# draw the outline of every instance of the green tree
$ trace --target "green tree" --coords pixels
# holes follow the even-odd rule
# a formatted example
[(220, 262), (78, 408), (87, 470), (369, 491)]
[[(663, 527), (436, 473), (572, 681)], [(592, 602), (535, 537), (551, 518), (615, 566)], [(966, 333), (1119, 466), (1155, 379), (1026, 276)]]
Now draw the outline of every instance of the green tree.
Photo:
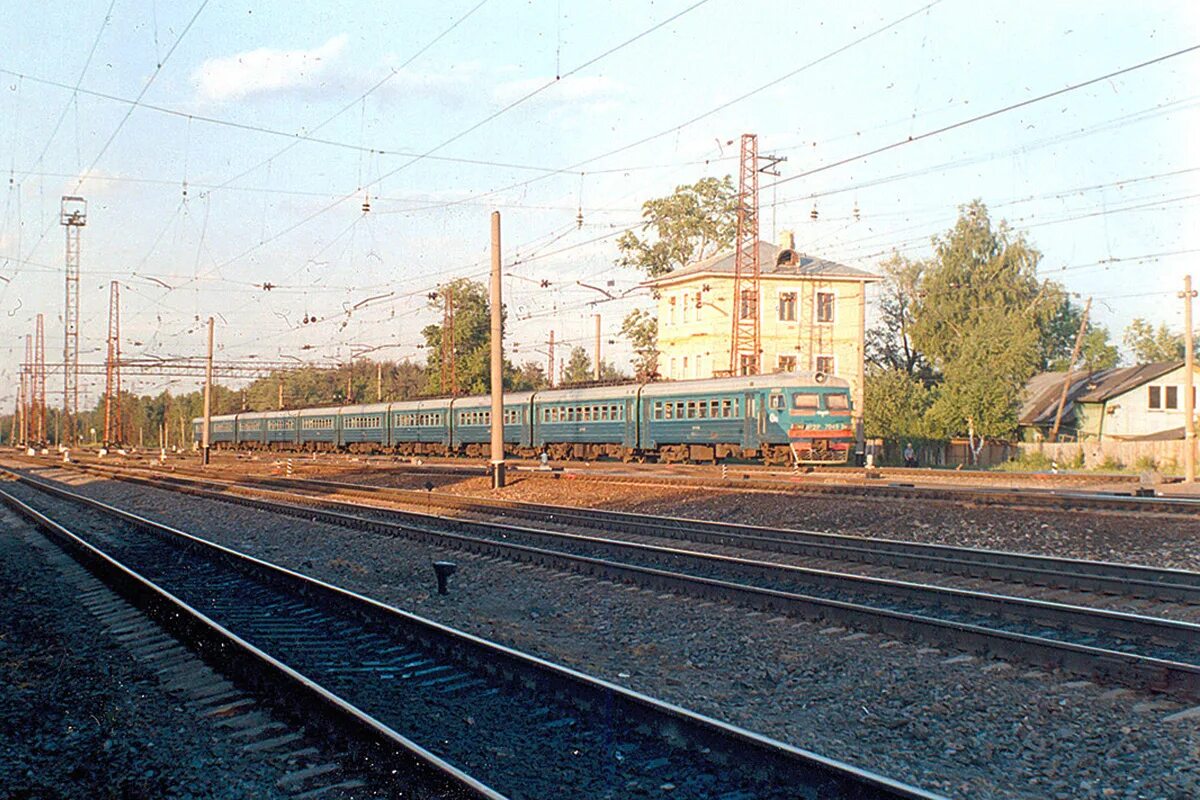
[(977, 200), (962, 207), (956, 225), (943, 236), (934, 238), (934, 256), (925, 265), (921, 275), (921, 288), (912, 311), (911, 337), (916, 350), (925, 355), (942, 380), (929, 418), (936, 435), (949, 436), (971, 432), (995, 438), (1010, 434), (1014, 428), (1023, 385), (1042, 363), (1042, 331), (1061, 303), (1058, 286), (1038, 281), (1036, 271), (1041, 254), (1003, 221), (993, 228), (985, 204)]
[(872, 367), (867, 376), (864, 395), (864, 423), (866, 436), (897, 440), (907, 438), (925, 438), (929, 436), (926, 416), (936, 397), (936, 390), (929, 387), (917, 376), (902, 368), (886, 368)]
[(620, 255), (616, 262), (619, 266), (637, 268), (653, 278), (731, 247), (735, 241), (737, 226), (737, 192), (729, 175), (721, 179), (705, 177), (692, 184), (677, 186), (672, 195), (646, 201), (642, 207), (642, 236), (630, 230), (619, 238), (617, 244)]
[(1123, 338), (1124, 344), (1133, 352), (1136, 363), (1141, 364), (1184, 359), (1185, 354), (1185, 342), (1182, 334), (1172, 332), (1163, 322), (1157, 329), (1150, 323), (1140, 318), (1135, 318), (1126, 329)]
[(534, 361), (526, 361), (516, 370), (511, 383), (511, 388), (517, 391), (534, 391), (549, 388), (549, 383), (545, 371), (541, 363)]
[(636, 379), (642, 381), (652, 379), (658, 375), (657, 318), (650, 312), (640, 309), (634, 309), (623, 319), (621, 333), (631, 344), (635, 353), (634, 366)]
[(594, 377), (592, 363), (585, 349), (581, 346), (575, 346), (571, 351), (564, 368), (563, 381), (566, 384), (580, 383), (592, 381)]
[(927, 359), (917, 350), (913, 340), (914, 312), (921, 289), (921, 280), (925, 265), (921, 262), (913, 262), (894, 252), (891, 258), (879, 265), (883, 278), (878, 308), (878, 323), (865, 333), (866, 360), (881, 370), (899, 370), (911, 375), (919, 375), (927, 382), (931, 376), (931, 369)]
[[(490, 390), (490, 304), (487, 287), (481, 283), (464, 278), (453, 280), (443, 291), (430, 295), (429, 306), (443, 318), (447, 294), (453, 296), (453, 320), (455, 367), (458, 389), (461, 394), (483, 394)], [(450, 392), (451, 386), (441, 386), (442, 323), (427, 325), (422, 331), (427, 357), (425, 373), (425, 391), (429, 394), (445, 394)], [(506, 364), (506, 374), (511, 370), (511, 365)]]
[[(1067, 369), (1081, 322), (1083, 309), (1074, 303), (1061, 287), (1056, 287), (1061, 300), (1054, 312), (1041, 326), (1041, 371), (1063, 371)], [(1118, 349), (1110, 343), (1108, 328), (1089, 323), (1081, 345), (1079, 363), (1074, 366), (1091, 372), (1116, 366), (1120, 358)]]

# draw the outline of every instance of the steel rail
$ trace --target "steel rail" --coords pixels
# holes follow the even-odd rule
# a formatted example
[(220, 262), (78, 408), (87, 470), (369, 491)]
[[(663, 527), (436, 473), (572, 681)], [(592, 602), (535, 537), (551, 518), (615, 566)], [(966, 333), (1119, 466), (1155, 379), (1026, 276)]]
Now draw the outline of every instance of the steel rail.
[[(453, 800), (506, 800), (501, 795), (242, 638), (170, 592), (162, 588), (8, 492), (0, 489), (0, 500), (37, 527), (107, 585), (151, 617), (182, 642), (222, 671), (282, 704), (287, 711), (307, 723), (366, 749), (366, 756), (355, 761), (361, 766), (373, 762), (385, 762), (392, 770), (375, 765), (370, 771), (401, 789), (411, 789), (413, 783)], [(415, 772), (416, 781), (406, 776)]]
[(519, 501), (425, 492), (311, 478), (281, 478), (259, 479), (238, 476), (234, 482), (253, 485), (328, 488), (349, 496), (380, 497), (418, 505), (432, 505), (491, 515), (500, 512), (541, 521), (621, 531), (703, 543), (948, 572), (963, 575), (1200, 604), (1200, 573), (1191, 571), (915, 542), (911, 541), (861, 537), (809, 530), (778, 528), (598, 509), (548, 505)]
[[(429, 528), (429, 523), (459, 526), (460, 531), (484, 528), (502, 536), (539, 536), (552, 541), (585, 541), (614, 552), (660, 553), (666, 560), (703, 556), (704, 561), (724, 560), (757, 569), (774, 569), (781, 566), (609, 540), (599, 541), (573, 534), (457, 520), (416, 512), (369, 508), (275, 491), (232, 486), (226, 488), (288, 496), (290, 503), (200, 488), (192, 484), (129, 476), (127, 481), (356, 529), (413, 539), (474, 553), (530, 563), (712, 599), (735, 602), (761, 610), (837, 620), (898, 635), (917, 636), (944, 645), (1052, 666), (1193, 698), (1200, 697), (1200, 664), (1134, 653), (862, 603), (812, 595), (532, 546), (504, 540)], [(892, 597), (943, 600), (965, 610), (979, 612), (972, 604), (985, 605), (995, 615), (1028, 623), (1031, 619), (1078, 626), (1082, 630), (1106, 630), (1110, 635), (1144, 637), (1152, 635), (1194, 646), (1200, 639), (1200, 625), (1003, 596), (799, 568), (789, 569), (844, 586), (863, 586), (893, 592)], [(382, 511), (422, 522), (425, 526), (379, 520), (347, 512)]]
[[(549, 702), (562, 701), (585, 713), (620, 721), (632, 730), (649, 731), (666, 742), (677, 755), (704, 761), (727, 774), (738, 773), (769, 789), (771, 798), (800, 789), (828, 798), (937, 800), (938, 796), (876, 774), (763, 736), (471, 635), (256, 558), (49, 483), (11, 472), (19, 481), (51, 496), (82, 506), (156, 536), (195, 555), (221, 561), (238, 572), (259, 578), (307, 600), (317, 601), (350, 617), (378, 623), (406, 640), (419, 642), (439, 654), (487, 674), (496, 683), (535, 691)], [(120, 566), (78, 537), (2, 489), (0, 500), (71, 538), (99, 558)], [(338, 700), (337, 696), (293, 670), (294, 681), (319, 691), (320, 697)], [(470, 778), (478, 787), (473, 794), (453, 794), (449, 797), (504, 797)], [(289, 669), (262, 651), (254, 651), (285, 669)], [(365, 721), (373, 718), (345, 704)]]
[[(1200, 604), (1200, 572), (907, 541), (853, 536), (810, 530), (780, 528), (588, 508), (550, 505), (496, 498), (482, 498), (312, 478), (234, 476), (221, 480), (188, 471), (188, 479), (230, 485), (284, 487), (306, 491), (328, 489), (350, 497), (378, 498), (428, 508), (432, 506), (480, 514), (514, 516), (546, 523), (618, 531), (691, 542), (898, 567), (1109, 594)], [(84, 467), (117, 476), (128, 470), (169, 480), (160, 473), (140, 468), (88, 464)]]

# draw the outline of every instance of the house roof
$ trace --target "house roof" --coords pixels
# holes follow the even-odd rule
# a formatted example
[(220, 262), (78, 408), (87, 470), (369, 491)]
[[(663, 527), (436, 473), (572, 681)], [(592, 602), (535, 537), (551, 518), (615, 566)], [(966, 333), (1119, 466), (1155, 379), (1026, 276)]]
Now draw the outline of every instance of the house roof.
[(1114, 397), (1180, 368), (1185, 364), (1182, 360), (1159, 362), (1122, 368), (1116, 368), (1097, 373), (1094, 380), (1088, 384), (1087, 390), (1078, 398), (1079, 402), (1102, 402)]
[[(794, 251), (784, 251), (776, 245), (760, 240), (757, 244), (760, 263), (760, 274), (764, 277), (803, 277), (873, 281), (880, 280), (878, 275), (857, 268), (818, 258)], [(693, 263), (647, 281), (641, 285), (654, 286), (677, 282), (682, 279), (703, 274), (733, 274), (735, 270), (735, 251), (727, 251)], [(790, 254), (788, 258), (780, 258), (781, 253)]]
[[(1081, 403), (1100, 403), (1175, 370), (1183, 365), (1183, 361), (1174, 361), (1105, 369), (1090, 373), (1084, 372), (1072, 373), (1071, 383), (1064, 409), (1064, 419), (1070, 419), (1075, 405)], [(1045, 425), (1053, 423), (1066, 372), (1041, 372), (1026, 383), (1018, 421), (1020, 425)]]

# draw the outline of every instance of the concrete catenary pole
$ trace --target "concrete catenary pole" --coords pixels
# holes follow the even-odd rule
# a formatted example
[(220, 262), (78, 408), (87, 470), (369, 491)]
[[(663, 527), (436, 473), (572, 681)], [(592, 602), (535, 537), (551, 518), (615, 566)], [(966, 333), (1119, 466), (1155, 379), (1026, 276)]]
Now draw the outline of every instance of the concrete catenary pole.
[(205, 371), (205, 379), (203, 397), (203, 410), (201, 454), (203, 466), (209, 464), (210, 459), (211, 434), (211, 413), (213, 362), (214, 328), (214, 318), (210, 316), (208, 320), (207, 353)]
[(501, 220), (499, 212), (493, 212), (491, 218), (491, 252), (490, 323), (491, 439), (492, 488), (503, 488), (505, 484), (505, 468), (503, 438), (503, 366), (502, 311)]
[(594, 380), (600, 381), (601, 377), (601, 316), (595, 313), (594, 318)]
[(1186, 275), (1184, 279), (1184, 290), (1179, 295), (1184, 301), (1185, 374), (1184, 381), (1185, 448), (1184, 456), (1185, 468), (1185, 482), (1189, 484), (1194, 483), (1196, 467), (1195, 414), (1194, 381), (1194, 351), (1192, 309), (1192, 301), (1197, 293), (1192, 288), (1191, 275)]

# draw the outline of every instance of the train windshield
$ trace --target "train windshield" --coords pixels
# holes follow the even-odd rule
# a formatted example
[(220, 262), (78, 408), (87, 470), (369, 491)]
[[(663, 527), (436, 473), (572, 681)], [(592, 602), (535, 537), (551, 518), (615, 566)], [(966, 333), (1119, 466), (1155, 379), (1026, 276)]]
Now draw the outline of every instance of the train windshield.
[(849, 400), (848, 395), (842, 394), (825, 394), (826, 408), (831, 411), (849, 411)]
[(797, 393), (793, 395), (793, 408), (797, 410), (810, 411), (815, 411), (819, 409), (819, 395), (815, 393)]

